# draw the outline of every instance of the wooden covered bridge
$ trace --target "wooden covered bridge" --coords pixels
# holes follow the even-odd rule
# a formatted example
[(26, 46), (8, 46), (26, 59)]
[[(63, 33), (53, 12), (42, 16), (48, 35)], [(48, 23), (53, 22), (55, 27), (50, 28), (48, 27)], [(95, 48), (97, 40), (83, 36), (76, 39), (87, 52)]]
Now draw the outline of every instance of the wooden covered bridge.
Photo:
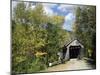
[[(83, 59), (84, 57), (84, 46), (83, 45), (79, 40), (75, 39), (73, 40), (67, 44), (66, 43), (62, 49), (61, 54), (62, 52), (62, 59), (68, 62), (64, 62), (64, 64), (59, 64), (59, 61), (53, 62), (55, 63), (51, 63), (48, 65), (53, 67), (49, 67), (45, 70), (42, 72), (46, 72), (50, 71), (48, 72), (53, 71), (58, 71), (73, 70), (79, 70), (94, 69), (95, 67), (96, 66), (89, 64), (91, 63), (87, 62), (88, 61)], [(76, 60), (79, 59), (81, 60)], [(58, 64), (60, 65), (55, 65)], [(56, 66), (53, 66), (54, 65)]]
[(84, 47), (81, 42), (77, 39), (75, 39), (73, 40), (67, 44), (64, 45), (62, 53), (63, 53), (63, 59), (68, 60), (72, 58), (77, 58), (81, 59), (84, 55)]
[(74, 58), (79, 59), (83, 58), (84, 56), (84, 47), (81, 42), (77, 39), (75, 39), (70, 42), (64, 45), (64, 46), (60, 52), (58, 52), (57, 56), (58, 54), (58, 61), (52, 62), (54, 63), (49, 63), (49, 66), (56, 65), (54, 64), (64, 63), (64, 62)]

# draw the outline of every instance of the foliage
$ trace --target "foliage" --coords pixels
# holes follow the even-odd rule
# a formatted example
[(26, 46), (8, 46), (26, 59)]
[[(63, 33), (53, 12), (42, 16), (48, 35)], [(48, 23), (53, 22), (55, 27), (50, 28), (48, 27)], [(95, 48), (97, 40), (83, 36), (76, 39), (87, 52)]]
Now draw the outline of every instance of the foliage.
[(46, 15), (44, 11), (43, 10), (43, 6), (41, 4), (37, 3), (35, 8), (34, 9), (30, 9), (31, 5), (29, 3), (29, 7), (28, 5), (27, 8), (25, 3), (18, 3), (16, 7), (15, 8), (14, 13), (12, 21), (12, 66), (12, 72), (15, 73), (26, 73), (37, 72), (44, 69), (48, 67), (48, 63), (50, 62), (54, 62), (54, 61), (58, 60), (57, 53), (57, 52), (61, 50), (61, 48), (65, 43), (69, 36), (68, 32), (62, 29), (62, 25), (64, 20), (64, 17), (58, 16), (50, 16)]
[(85, 47), (86, 48), (85, 53), (86, 56), (94, 59), (95, 61), (95, 57), (96, 43), (96, 7), (94, 6), (85, 6), (83, 7), (78, 7), (76, 10), (76, 18), (73, 28), (75, 36), (82, 41)]
[[(46, 15), (45, 10), (44, 12), (42, 4), (38, 3), (36, 3), (36, 5), (34, 9), (31, 9), (31, 3), (29, 3), (19, 2), (14, 9), (14, 12), (12, 20), (12, 72), (15, 73), (27, 73), (38, 72), (47, 68), (48, 67), (48, 63), (51, 62), (57, 61), (58, 59), (57, 53), (61, 50), (65, 43), (72, 39), (72, 38), (76, 37), (83, 42), (83, 43), (86, 48), (86, 55), (91, 57), (91, 58), (95, 59), (95, 43), (96, 33), (95, 10), (96, 10), (95, 7), (90, 6), (82, 7), (80, 8), (79, 6), (76, 10), (76, 18), (75, 22), (73, 26), (73, 32), (69, 32), (68, 31), (63, 29), (62, 26), (64, 22), (64, 18), (65, 17), (56, 15), (50, 16)], [(74, 31), (74, 33), (75, 36), (72, 36)]]

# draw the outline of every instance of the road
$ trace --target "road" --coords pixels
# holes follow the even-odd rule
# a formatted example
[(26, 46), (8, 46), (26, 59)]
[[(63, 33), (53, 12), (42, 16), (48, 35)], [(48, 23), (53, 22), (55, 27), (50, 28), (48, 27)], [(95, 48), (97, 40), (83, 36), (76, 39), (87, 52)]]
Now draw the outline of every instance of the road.
[(87, 60), (80, 60), (74, 59), (70, 59), (70, 61), (68, 61), (64, 64), (61, 64), (47, 68), (45, 71), (46, 72), (54, 71), (58, 71), (71, 70), (78, 70), (91, 69), (94, 67), (85, 61)]

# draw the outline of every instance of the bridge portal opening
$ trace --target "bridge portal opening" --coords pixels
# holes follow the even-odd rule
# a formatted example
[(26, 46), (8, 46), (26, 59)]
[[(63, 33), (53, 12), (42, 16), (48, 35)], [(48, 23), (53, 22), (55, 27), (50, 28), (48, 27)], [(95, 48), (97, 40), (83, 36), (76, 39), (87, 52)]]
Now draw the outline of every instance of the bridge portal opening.
[(77, 58), (79, 56), (81, 47), (80, 45), (78, 46), (70, 46), (69, 49), (70, 59), (73, 58)]

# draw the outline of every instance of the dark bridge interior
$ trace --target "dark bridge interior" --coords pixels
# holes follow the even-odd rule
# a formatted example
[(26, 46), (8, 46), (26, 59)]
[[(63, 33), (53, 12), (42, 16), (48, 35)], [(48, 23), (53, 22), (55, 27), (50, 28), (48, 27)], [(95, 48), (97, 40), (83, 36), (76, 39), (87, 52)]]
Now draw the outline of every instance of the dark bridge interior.
[(69, 49), (70, 59), (73, 58), (77, 58), (79, 54), (81, 47), (82, 46), (70, 46)]

